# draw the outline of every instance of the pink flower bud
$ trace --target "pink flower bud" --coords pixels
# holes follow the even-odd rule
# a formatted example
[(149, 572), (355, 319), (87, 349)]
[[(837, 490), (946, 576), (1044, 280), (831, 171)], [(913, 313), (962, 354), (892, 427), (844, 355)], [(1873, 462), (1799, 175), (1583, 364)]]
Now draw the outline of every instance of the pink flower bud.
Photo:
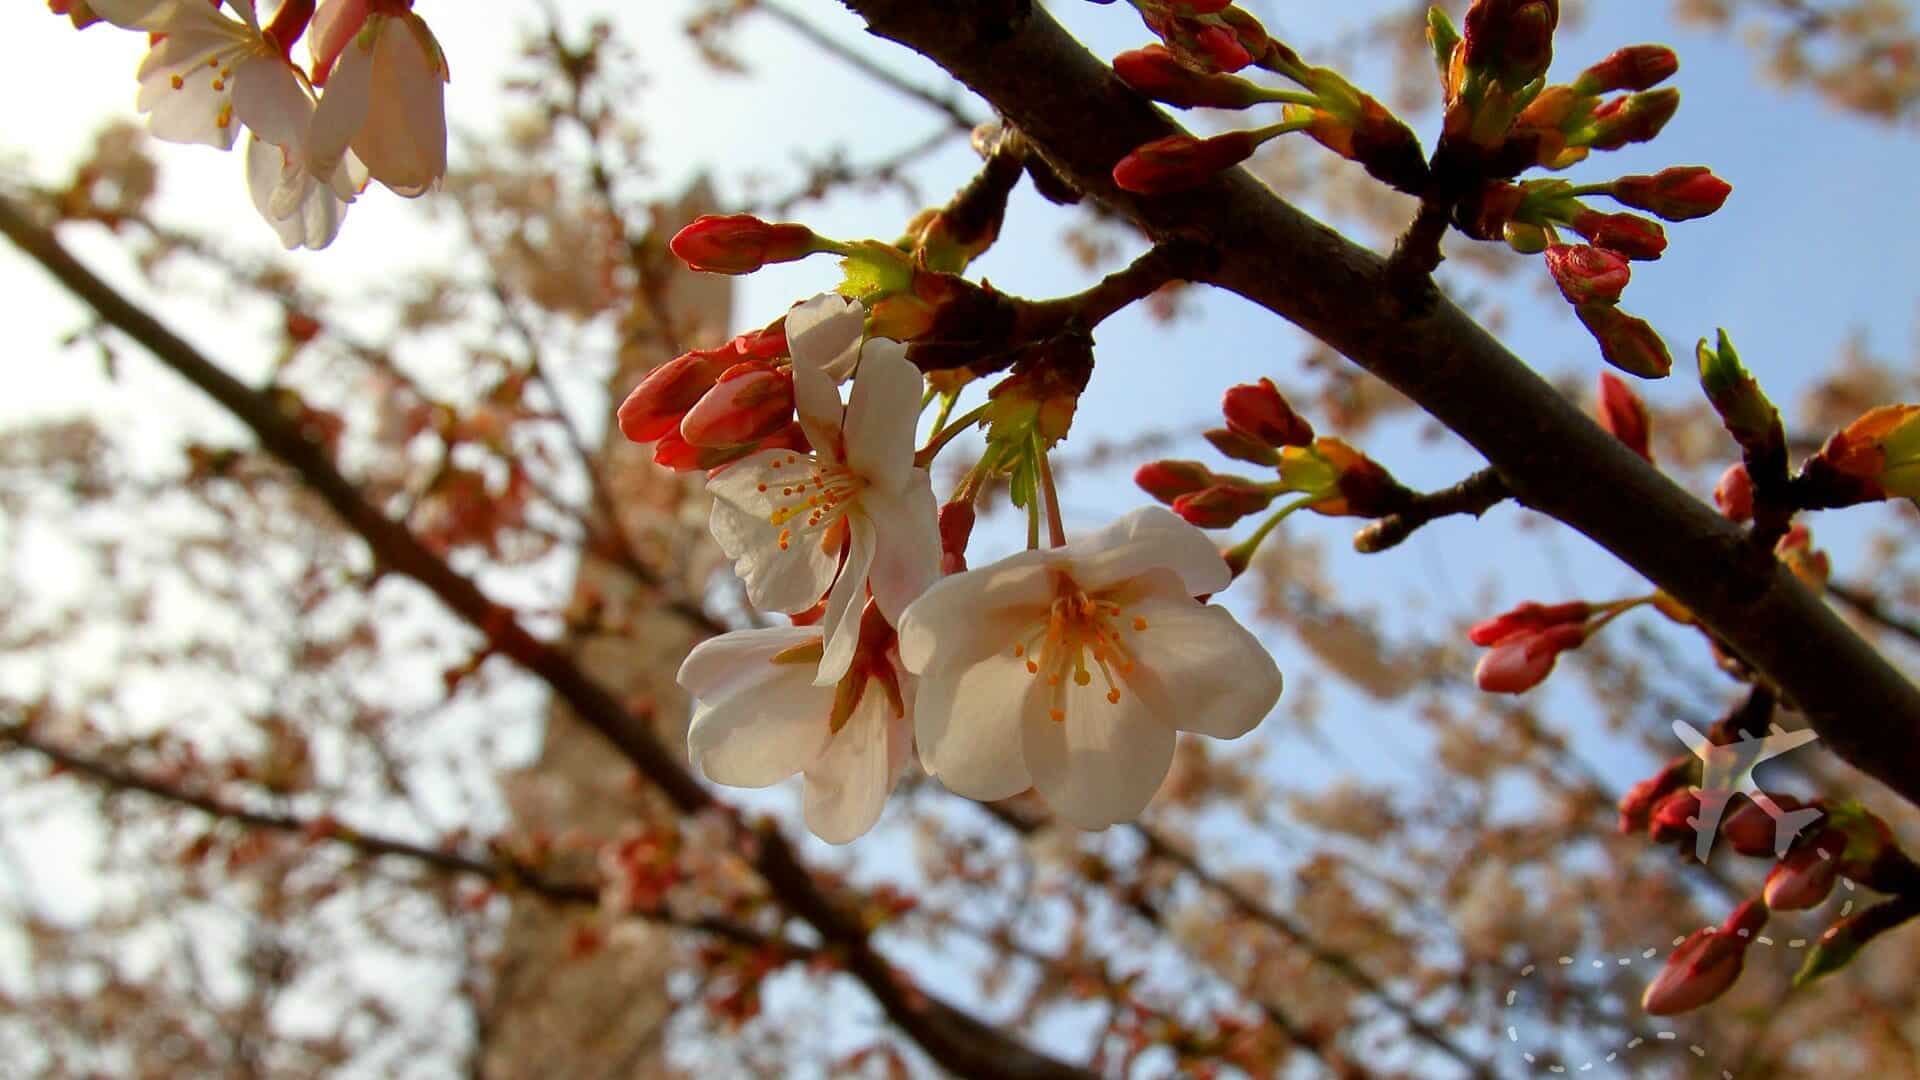
[(679, 427), (680, 436), (693, 446), (712, 448), (728, 447), (758, 441), (784, 429), (792, 419), (794, 407), (791, 369), (775, 369), (763, 361), (750, 361), (731, 366), (683, 417)]
[(1731, 186), (1703, 166), (1682, 166), (1669, 168), (1650, 176), (1642, 175), (1626, 176), (1615, 181), (1610, 190), (1613, 197), (1622, 204), (1653, 213), (1669, 221), (1686, 221), (1710, 215), (1720, 209), (1731, 193)]
[(1605, 214), (1593, 211), (1587, 211), (1577, 215), (1571, 223), (1572, 228), (1587, 238), (1595, 245), (1630, 259), (1646, 261), (1658, 259), (1667, 245), (1664, 229), (1656, 222), (1631, 214)]
[(1174, 513), (1195, 526), (1203, 528), (1226, 528), (1236, 524), (1242, 517), (1265, 510), (1272, 502), (1273, 494), (1259, 488), (1235, 484), (1220, 484), (1176, 498), (1171, 507)]
[(1612, 304), (1590, 303), (1576, 306), (1575, 313), (1601, 346), (1603, 358), (1617, 368), (1643, 378), (1662, 378), (1670, 373), (1672, 365), (1671, 355), (1662, 339), (1643, 319), (1627, 314)]
[(1575, 91), (1583, 95), (1592, 96), (1619, 91), (1641, 91), (1650, 89), (1674, 74), (1678, 68), (1678, 57), (1669, 47), (1658, 45), (1638, 45), (1620, 49), (1582, 73), (1573, 85)]
[[(1757, 803), (1750, 800), (1743, 800), (1723, 817), (1720, 826), (1720, 834), (1738, 854), (1753, 857), (1773, 857), (1777, 838), (1776, 823), (1771, 815)], [(1788, 812), (1800, 809), (1804, 805), (1798, 798), (1781, 794), (1768, 796), (1779, 811)]]
[(1765, 882), (1763, 897), (1772, 910), (1803, 910), (1817, 906), (1830, 895), (1840, 876), (1840, 855), (1846, 847), (1845, 835), (1833, 829), (1823, 829), (1812, 841), (1798, 844), (1771, 869)]
[(682, 355), (650, 371), (619, 408), (618, 420), (622, 433), (637, 444), (651, 442), (678, 428), (682, 416), (700, 400), (726, 370), (738, 362), (738, 356), (730, 346), (714, 350), (697, 350)]
[(1702, 929), (1691, 934), (1669, 957), (1662, 971), (1643, 993), (1642, 1006), (1648, 1014), (1666, 1016), (1686, 1012), (1717, 999), (1740, 977), (1745, 954), (1755, 935), (1765, 926), (1768, 912), (1763, 903), (1751, 899), (1740, 906), (1719, 929)]
[(695, 271), (734, 274), (750, 273), (768, 264), (795, 260), (819, 250), (819, 238), (809, 229), (799, 224), (770, 224), (749, 215), (705, 215), (681, 229), (670, 241), (670, 250)]
[(1742, 523), (1751, 520), (1753, 513), (1754, 492), (1751, 477), (1744, 463), (1735, 463), (1726, 470), (1716, 485), (1713, 495), (1715, 503), (1723, 515), (1732, 521)]
[(1586, 638), (1585, 625), (1568, 624), (1553, 626), (1538, 632), (1507, 638), (1491, 648), (1481, 659), (1475, 670), (1476, 683), (1482, 691), (1497, 693), (1520, 693), (1539, 685), (1552, 671), (1560, 653), (1578, 647)]
[(1560, 290), (1569, 303), (1576, 305), (1594, 302), (1616, 304), (1631, 275), (1629, 264), (1618, 254), (1589, 245), (1549, 244), (1545, 251), (1546, 264)]
[(1204, 436), (1213, 447), (1227, 457), (1246, 463), (1271, 467), (1279, 464), (1279, 456), (1273, 448), (1265, 443), (1229, 428), (1217, 428), (1204, 432)]
[(1624, 835), (1643, 831), (1649, 828), (1653, 809), (1668, 796), (1680, 789), (1690, 781), (1696, 759), (1689, 754), (1670, 759), (1658, 773), (1637, 783), (1624, 794), (1618, 805), (1619, 816), (1618, 831)]
[(1602, 372), (1599, 379), (1599, 418), (1602, 426), (1631, 449), (1651, 463), (1653, 458), (1650, 446), (1651, 420), (1645, 404), (1630, 387), (1611, 373)]
[(1145, 97), (1180, 108), (1203, 107), (1235, 109), (1245, 108), (1262, 100), (1257, 86), (1237, 77), (1199, 72), (1185, 65), (1164, 45), (1154, 44), (1117, 55), (1113, 61), (1114, 71), (1128, 86)]
[(1312, 426), (1295, 412), (1270, 379), (1262, 377), (1257, 384), (1240, 384), (1228, 389), (1223, 396), (1222, 411), (1229, 429), (1271, 447), (1311, 445), (1314, 438)]
[(1535, 633), (1553, 626), (1584, 623), (1591, 615), (1592, 605), (1579, 601), (1545, 606), (1534, 602), (1526, 602), (1503, 614), (1477, 624), (1470, 628), (1468, 635), (1473, 644), (1483, 647), (1489, 647), (1514, 637)]
[(1170, 504), (1178, 497), (1196, 492), (1220, 482), (1221, 478), (1201, 463), (1183, 460), (1163, 460), (1145, 464), (1138, 469), (1134, 477), (1136, 485), (1162, 503)]
[(1170, 136), (1147, 143), (1135, 149), (1114, 167), (1112, 174), (1115, 184), (1124, 190), (1142, 195), (1159, 195), (1193, 188), (1250, 157), (1261, 141), (1251, 131), (1234, 131), (1204, 139), (1186, 135)]
[(757, 448), (751, 444), (721, 448), (711, 448), (692, 446), (675, 430), (660, 437), (655, 443), (653, 459), (657, 465), (676, 471), (707, 470), (723, 466), (748, 455)]

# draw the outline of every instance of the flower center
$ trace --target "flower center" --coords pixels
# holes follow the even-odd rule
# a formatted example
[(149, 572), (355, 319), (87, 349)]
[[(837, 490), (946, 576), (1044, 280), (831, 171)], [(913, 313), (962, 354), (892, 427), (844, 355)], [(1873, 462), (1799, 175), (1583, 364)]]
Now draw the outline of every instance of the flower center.
[(1064, 723), (1066, 682), (1088, 687), (1097, 673), (1107, 689), (1106, 700), (1115, 705), (1121, 700), (1120, 682), (1133, 671), (1136, 662), (1122, 634), (1146, 630), (1145, 617), (1126, 618), (1123, 605), (1106, 596), (1090, 596), (1069, 578), (1061, 577), (1044, 626), (1026, 640), (1013, 646), (1013, 656), (1024, 659), (1027, 672), (1045, 680), (1051, 695), (1050, 719)]
[(796, 537), (817, 533), (824, 550), (836, 553), (846, 530), (842, 526), (848, 509), (856, 500), (868, 481), (842, 464), (826, 462), (814, 456), (791, 454), (773, 462), (774, 476), (756, 486), (759, 491), (773, 496), (774, 508), (768, 518), (770, 524), (780, 528), (777, 543), (781, 550), (787, 550)]

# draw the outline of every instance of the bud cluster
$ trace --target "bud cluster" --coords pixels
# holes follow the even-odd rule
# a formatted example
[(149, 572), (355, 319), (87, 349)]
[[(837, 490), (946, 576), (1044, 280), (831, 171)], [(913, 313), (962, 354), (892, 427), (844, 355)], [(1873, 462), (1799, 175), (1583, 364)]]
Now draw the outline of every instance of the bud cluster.
[(635, 443), (655, 443), (654, 462), (673, 470), (713, 469), (763, 449), (809, 449), (795, 416), (791, 365), (782, 318), (764, 330), (744, 334), (717, 348), (690, 351), (650, 371), (619, 408), (618, 421), (622, 434)]
[[(1266, 140), (1300, 130), (1336, 153), (1363, 166), (1372, 176), (1401, 190), (1418, 193), (1427, 176), (1425, 157), (1415, 134), (1380, 103), (1331, 70), (1307, 65), (1289, 48), (1267, 36), (1254, 18), (1228, 3), (1202, 3), (1144, 0), (1138, 5), (1147, 24), (1165, 42), (1120, 54), (1112, 63), (1119, 78), (1141, 95), (1171, 106), (1244, 110), (1263, 104), (1280, 104), (1283, 118), (1278, 124), (1203, 138), (1180, 134), (1146, 143), (1121, 160), (1112, 173), (1116, 184), (1126, 191), (1151, 195), (1189, 189), (1249, 158)], [(1297, 83), (1299, 91), (1267, 87), (1231, 73), (1255, 64)]]

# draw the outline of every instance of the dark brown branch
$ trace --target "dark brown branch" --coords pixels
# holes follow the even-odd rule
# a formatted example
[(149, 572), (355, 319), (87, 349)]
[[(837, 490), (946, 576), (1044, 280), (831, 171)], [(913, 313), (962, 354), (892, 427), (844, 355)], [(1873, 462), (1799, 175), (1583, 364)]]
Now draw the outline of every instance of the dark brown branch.
[[(511, 610), (496, 604), (404, 527), (372, 506), (314, 442), (267, 397), (253, 391), (74, 259), (54, 236), (11, 200), (0, 195), (0, 231), (104, 320), (144, 346), (152, 355), (216, 401), (251, 430), (264, 448), (291, 467), (368, 546), (380, 567), (420, 582), (456, 615), (486, 636), (490, 648), (533, 674), (619, 752), (681, 812), (727, 811), (657, 738), (645, 717), (632, 712), (563, 652), (533, 636)], [(962, 1075), (1087, 1078), (1091, 1073), (1036, 1052), (913, 985), (876, 950), (865, 927), (851, 907), (825, 892), (780, 833), (767, 829), (742, 837), (742, 852), (786, 909), (813, 926), (845, 971), (863, 983), (895, 1024), (945, 1068)]]
[(1382, 552), (1400, 544), (1420, 528), (1433, 521), (1446, 516), (1469, 514), (1477, 517), (1511, 496), (1503, 479), (1493, 469), (1483, 469), (1452, 486), (1435, 492), (1415, 495), (1407, 508), (1372, 522), (1358, 531), (1353, 539), (1356, 551), (1368, 554)]
[(973, 88), (1015, 124), (1058, 171), (1086, 192), (1124, 212), (1155, 239), (1187, 238), (1211, 245), (1220, 262), (1202, 279), (1237, 293), (1293, 322), (1401, 391), (1480, 451), (1524, 504), (1548, 514), (1597, 541), (1682, 603), (1807, 716), (1829, 750), (1920, 805), (1920, 691), (1766, 553), (1751, 550), (1740, 531), (1615, 440), (1446, 298), (1410, 310), (1397, 300), (1384, 261), (1297, 210), (1240, 168), (1180, 195), (1142, 199), (1113, 184), (1111, 167), (1136, 146), (1181, 132), (1164, 114), (1131, 92), (1042, 9), (995, 0), (844, 0), (878, 34), (920, 52)]

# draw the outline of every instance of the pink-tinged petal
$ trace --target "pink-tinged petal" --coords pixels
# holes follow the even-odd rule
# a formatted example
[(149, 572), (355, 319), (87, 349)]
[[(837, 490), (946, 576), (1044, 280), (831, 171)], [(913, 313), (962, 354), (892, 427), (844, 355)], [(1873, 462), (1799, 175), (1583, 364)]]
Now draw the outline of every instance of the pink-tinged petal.
[(940, 665), (921, 678), (914, 702), (915, 730), (922, 766), (956, 794), (985, 801), (1008, 798), (1034, 786), (1025, 761), (1021, 731), (1028, 724), (1046, 723), (1045, 704), (1037, 690), (1042, 680), (1027, 671), (1024, 661), (1011, 655), (1010, 648), (965, 666)]
[(807, 769), (803, 797), (803, 817), (810, 831), (829, 844), (845, 844), (865, 834), (878, 821), (893, 786), (895, 756), (892, 749), (894, 720), (890, 702), (879, 686), (869, 683), (847, 723), (833, 737), (813, 765)]
[(347, 207), (327, 188), (296, 168), (290, 170), (285, 151), (249, 133), (245, 151), (249, 193), (256, 208), (275, 231), (286, 248), (322, 248), (336, 237)]
[(369, 13), (369, 0), (325, 0), (314, 14), (307, 33), (314, 79), (317, 84), (326, 83), (334, 65), (347, 45), (360, 30)]
[(779, 529), (769, 524), (764, 515), (757, 515), (720, 498), (715, 500), (710, 516), (710, 530), (725, 553), (735, 560), (735, 571), (745, 585), (750, 603), (766, 611), (800, 612), (815, 605), (832, 584), (838, 561), (838, 551), (826, 552), (814, 537), (798, 537), (783, 550), (778, 543)]
[(312, 119), (307, 143), (308, 169), (316, 175), (332, 176), (356, 135), (365, 124), (372, 101), (373, 64), (371, 51), (352, 40), (340, 56)]
[(1126, 607), (1122, 619), (1144, 619), (1146, 629), (1135, 631), (1132, 623), (1121, 628), (1136, 665), (1131, 674), (1123, 676), (1122, 694), (1137, 693), (1147, 708), (1166, 726), (1223, 739), (1237, 738), (1252, 730), (1271, 712), (1282, 694), (1283, 677), (1269, 650), (1225, 609), (1173, 594), (1181, 587), (1170, 572), (1158, 572), (1166, 578), (1157, 597)]
[(867, 577), (874, 559), (877, 540), (873, 523), (858, 515), (847, 517), (851, 537), (846, 561), (833, 585), (820, 626), (825, 638), (825, 649), (815, 681), (817, 685), (831, 685), (845, 675), (851, 665), (858, 643), (861, 614), (867, 595)]
[(845, 428), (847, 464), (875, 485), (888, 491), (900, 490), (914, 471), (915, 436), (925, 384), (921, 373), (905, 357), (905, 347), (890, 341), (874, 341), (867, 344), (854, 378), (846, 414)]
[[(718, 701), (792, 675), (784, 666), (772, 664), (774, 656), (820, 639), (818, 628), (789, 626), (762, 628), (729, 632), (703, 641), (690, 651), (676, 674), (676, 682), (698, 700)], [(810, 686), (811, 676), (802, 665), (793, 669), (806, 674)]]
[(779, 653), (819, 640), (816, 632), (803, 628), (773, 628), (731, 632), (702, 643), (685, 660), (677, 679), (699, 702), (689, 729), (689, 756), (701, 773), (716, 782), (739, 787), (766, 787), (810, 766), (824, 749), (829, 738), (833, 690), (812, 687), (810, 663), (773, 663)]
[(836, 384), (845, 381), (858, 361), (866, 314), (864, 307), (857, 302), (833, 293), (826, 293), (804, 302), (789, 311), (784, 324), (790, 354), (796, 367), (805, 366), (824, 371)]
[(1105, 529), (1070, 543), (1065, 549), (1073, 561), (1075, 580), (1087, 591), (1102, 590), (1153, 568), (1168, 568), (1178, 575), (1190, 596), (1208, 595), (1226, 588), (1232, 577), (1216, 544), (1204, 532), (1160, 506), (1137, 508)]
[(235, 66), (231, 82), (234, 100), (235, 117), (262, 140), (302, 154), (315, 105), (292, 66), (275, 57), (251, 56)]
[(1106, 688), (1097, 680), (1087, 686), (1067, 684), (1063, 695), (1065, 720), (1029, 719), (1022, 727), (1022, 747), (1036, 787), (1052, 809), (1064, 819), (1083, 829), (1100, 829), (1137, 818), (1167, 776), (1175, 748), (1175, 731), (1155, 718), (1139, 696), (1123, 694), (1117, 704), (1106, 699)]
[(418, 18), (402, 14), (381, 21), (376, 29), (371, 61), (371, 107), (350, 145), (366, 166), (373, 178), (403, 197), (416, 197), (433, 187), (446, 173), (445, 83), (439, 67), (439, 59), (413, 25)]
[(861, 495), (861, 510), (876, 524), (877, 544), (874, 561), (869, 574), (869, 586), (883, 616), (897, 626), (905, 609), (939, 578), (940, 546), (936, 502), (927, 470), (914, 470), (914, 477), (898, 495), (871, 488)]
[(900, 656), (907, 669), (923, 676), (936, 662), (943, 666), (964, 665), (1012, 644), (1019, 629), (1042, 621), (1054, 594), (1052, 566), (1058, 561), (1051, 551), (1027, 551), (988, 565), (938, 580), (906, 608), (897, 624)]
[(844, 409), (839, 393), (832, 379), (819, 369), (795, 364), (792, 369), (795, 406), (799, 422), (815, 452), (826, 460), (840, 461), (841, 437)]
[(170, 34), (153, 46), (139, 68), (138, 110), (150, 114), (149, 131), (155, 138), (171, 142), (209, 145), (224, 150), (231, 149), (240, 127), (232, 118), (233, 90), (232, 81), (220, 78), (220, 71), (233, 59), (237, 46), (233, 37), (217, 30), (195, 30)]

